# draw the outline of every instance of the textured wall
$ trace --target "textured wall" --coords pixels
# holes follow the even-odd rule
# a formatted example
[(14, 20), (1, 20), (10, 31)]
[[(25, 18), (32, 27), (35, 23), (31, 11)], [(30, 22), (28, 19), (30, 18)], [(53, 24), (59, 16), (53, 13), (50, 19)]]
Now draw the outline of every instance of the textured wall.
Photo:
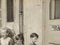
[(31, 41), (30, 36), (31, 33), (36, 32), (39, 36), (39, 38), (37, 42), (37, 45), (42, 45), (42, 0), (24, 0), (23, 4), (24, 4), (23, 8), (24, 6), (24, 28), (25, 40), (25, 45), (29, 45), (30, 41)]

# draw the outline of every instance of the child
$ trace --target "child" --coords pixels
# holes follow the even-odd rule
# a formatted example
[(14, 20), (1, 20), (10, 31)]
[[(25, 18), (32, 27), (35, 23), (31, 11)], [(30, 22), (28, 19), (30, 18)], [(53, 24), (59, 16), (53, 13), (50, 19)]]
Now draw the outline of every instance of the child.
[(30, 38), (32, 42), (30, 45), (36, 45), (37, 40), (38, 38), (38, 34), (34, 33), (33, 32), (30, 36)]
[(10, 29), (5, 28), (2, 30), (1, 31), (2, 36), (0, 40), (0, 45), (14, 45), (12, 38), (10, 38)]
[(20, 34), (18, 34), (15, 38), (16, 44), (14, 45), (23, 45), (24, 43), (24, 38), (22, 33)]

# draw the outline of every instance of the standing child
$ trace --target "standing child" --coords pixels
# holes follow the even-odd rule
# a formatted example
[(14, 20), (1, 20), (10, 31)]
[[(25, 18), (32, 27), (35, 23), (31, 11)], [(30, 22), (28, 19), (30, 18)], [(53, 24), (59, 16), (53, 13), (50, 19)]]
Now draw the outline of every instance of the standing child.
[(10, 33), (9, 31), (11, 30), (7, 29), (3, 28), (5, 29), (1, 30), (1, 32), (2, 36), (0, 40), (0, 45), (14, 45), (13, 40), (13, 39), (9, 37)]

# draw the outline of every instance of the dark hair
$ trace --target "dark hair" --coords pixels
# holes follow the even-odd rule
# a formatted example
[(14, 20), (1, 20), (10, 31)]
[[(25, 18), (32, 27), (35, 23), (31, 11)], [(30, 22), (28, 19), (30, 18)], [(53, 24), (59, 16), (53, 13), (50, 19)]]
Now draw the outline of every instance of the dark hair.
[(30, 38), (32, 38), (37, 37), (38, 39), (38, 34), (34, 33), (33, 32), (30, 36)]
[(23, 34), (21, 34), (23, 33), (19, 34), (16, 36), (20, 37), (21, 40), (23, 40)]
[[(16, 40), (19, 40), (19, 38), (22, 40), (22, 44), (24, 44), (24, 36), (23, 36), (23, 33), (19, 34), (15, 37)], [(19, 38), (18, 37), (19, 37)]]

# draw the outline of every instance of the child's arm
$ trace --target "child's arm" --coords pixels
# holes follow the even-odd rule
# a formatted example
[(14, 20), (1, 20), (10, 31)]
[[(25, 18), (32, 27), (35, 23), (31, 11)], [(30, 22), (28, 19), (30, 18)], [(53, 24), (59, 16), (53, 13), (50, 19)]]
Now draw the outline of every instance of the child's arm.
[(14, 40), (12, 38), (9, 43), (9, 45), (14, 45)]

